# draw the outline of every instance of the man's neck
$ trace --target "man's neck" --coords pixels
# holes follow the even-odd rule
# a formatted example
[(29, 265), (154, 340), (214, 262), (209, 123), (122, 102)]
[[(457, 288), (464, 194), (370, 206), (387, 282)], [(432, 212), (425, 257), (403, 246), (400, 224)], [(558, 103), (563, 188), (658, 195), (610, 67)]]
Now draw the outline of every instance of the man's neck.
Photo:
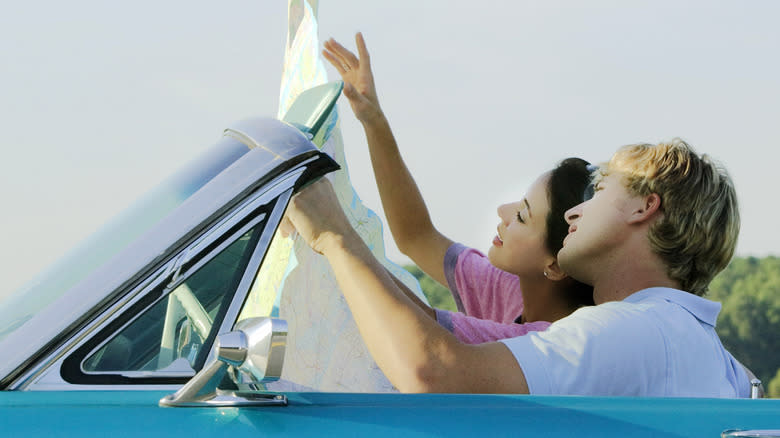
[(669, 278), (663, 265), (653, 256), (649, 255), (644, 257), (624, 258), (623, 262), (602, 271), (603, 275), (594, 281), (594, 300), (596, 304), (600, 304), (611, 301), (621, 301), (636, 292), (651, 287), (666, 287), (680, 289), (679, 283)]
[(596, 305), (612, 301), (621, 301), (633, 294), (641, 290), (654, 287), (664, 287), (678, 289), (680, 288), (679, 284), (668, 279), (660, 279), (652, 280), (648, 279), (648, 281), (642, 282), (632, 282), (631, 285), (599, 285), (594, 287), (594, 301)]

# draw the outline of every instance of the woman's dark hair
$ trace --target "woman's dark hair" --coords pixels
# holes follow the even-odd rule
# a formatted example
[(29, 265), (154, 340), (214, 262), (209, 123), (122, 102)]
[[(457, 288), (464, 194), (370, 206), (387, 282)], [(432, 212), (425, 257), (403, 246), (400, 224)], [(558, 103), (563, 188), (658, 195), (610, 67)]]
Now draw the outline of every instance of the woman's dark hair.
[[(562, 161), (551, 172), (547, 186), (548, 199), (550, 210), (546, 218), (546, 246), (550, 252), (556, 256), (562, 247), (564, 239), (568, 233), (569, 226), (565, 220), (564, 213), (571, 208), (583, 202), (583, 196), (591, 181), (591, 174), (588, 168), (589, 162), (579, 158), (567, 158)], [(572, 284), (567, 295), (573, 305), (590, 305), (594, 304), (592, 295), (593, 291), (592, 287), (571, 279)]]

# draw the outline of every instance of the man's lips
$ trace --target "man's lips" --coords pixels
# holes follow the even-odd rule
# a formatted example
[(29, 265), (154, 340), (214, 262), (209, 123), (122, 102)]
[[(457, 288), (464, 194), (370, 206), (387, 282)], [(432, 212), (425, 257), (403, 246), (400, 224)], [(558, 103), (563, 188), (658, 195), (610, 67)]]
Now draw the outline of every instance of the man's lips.
[(566, 242), (573, 234), (576, 230), (576, 226), (572, 225), (569, 228), (568, 234), (564, 237), (564, 239), (562, 243), (563, 246), (565, 246)]

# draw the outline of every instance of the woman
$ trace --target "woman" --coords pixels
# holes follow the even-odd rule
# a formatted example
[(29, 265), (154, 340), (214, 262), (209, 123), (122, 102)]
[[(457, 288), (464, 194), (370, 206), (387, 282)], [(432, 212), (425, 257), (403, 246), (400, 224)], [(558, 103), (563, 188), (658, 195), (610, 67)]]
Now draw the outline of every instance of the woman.
[(568, 277), (558, 266), (556, 255), (568, 230), (563, 213), (581, 201), (590, 179), (586, 161), (575, 158), (564, 160), (554, 169), (541, 175), (530, 187), (524, 199), (498, 207), (500, 222), (488, 257), (454, 242), (439, 232), (433, 225), (421, 195), (402, 159), (388, 122), (379, 105), (367, 50), (362, 34), (356, 36), (359, 58), (334, 40), (325, 41), (323, 54), (340, 74), (344, 82), (344, 93), (366, 133), (374, 172), (389, 226), (398, 248), (434, 279), (449, 286), (462, 313), (434, 310), (415, 300), (425, 311), (462, 341), (468, 343), (482, 343), (524, 334), (531, 330), (544, 330), (551, 322), (566, 316), (581, 306), (593, 304), (591, 288)]

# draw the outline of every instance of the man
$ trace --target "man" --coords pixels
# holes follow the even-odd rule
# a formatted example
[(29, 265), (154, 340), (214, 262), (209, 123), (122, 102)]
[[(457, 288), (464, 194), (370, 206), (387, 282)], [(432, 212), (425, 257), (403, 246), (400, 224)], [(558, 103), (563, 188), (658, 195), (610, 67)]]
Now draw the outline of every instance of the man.
[(739, 226), (735, 192), (728, 175), (678, 139), (669, 144), (630, 146), (621, 149), (596, 175), (596, 196), (566, 213), (571, 229), (559, 254), (560, 266), (576, 279), (593, 285), (596, 306), (586, 307), (552, 324), (547, 331), (482, 345), (463, 345), (412, 302), (373, 257), (341, 211), (328, 182), (320, 181), (295, 196), (288, 207), (285, 229), (295, 228), (313, 249), (327, 257), (371, 354), (394, 385), (403, 392), (452, 392), (672, 396), (747, 397), (751, 388), (745, 371), (721, 345), (713, 328), (720, 306), (699, 297), (713, 276), (726, 266), (733, 253)]
[(736, 397), (749, 397), (750, 385), (745, 370), (722, 346), (713, 328), (721, 305), (701, 298), (712, 278), (726, 266), (733, 255), (739, 230), (739, 218), (735, 190), (727, 173), (704, 156), (700, 157), (681, 139), (657, 145), (630, 145), (622, 148), (594, 175), (595, 193), (592, 199), (566, 212), (570, 230), (558, 255), (560, 266), (571, 276), (594, 286), (594, 301), (599, 305), (579, 312), (541, 336), (526, 339), (518, 338), (505, 341), (520, 363), (532, 393)]

